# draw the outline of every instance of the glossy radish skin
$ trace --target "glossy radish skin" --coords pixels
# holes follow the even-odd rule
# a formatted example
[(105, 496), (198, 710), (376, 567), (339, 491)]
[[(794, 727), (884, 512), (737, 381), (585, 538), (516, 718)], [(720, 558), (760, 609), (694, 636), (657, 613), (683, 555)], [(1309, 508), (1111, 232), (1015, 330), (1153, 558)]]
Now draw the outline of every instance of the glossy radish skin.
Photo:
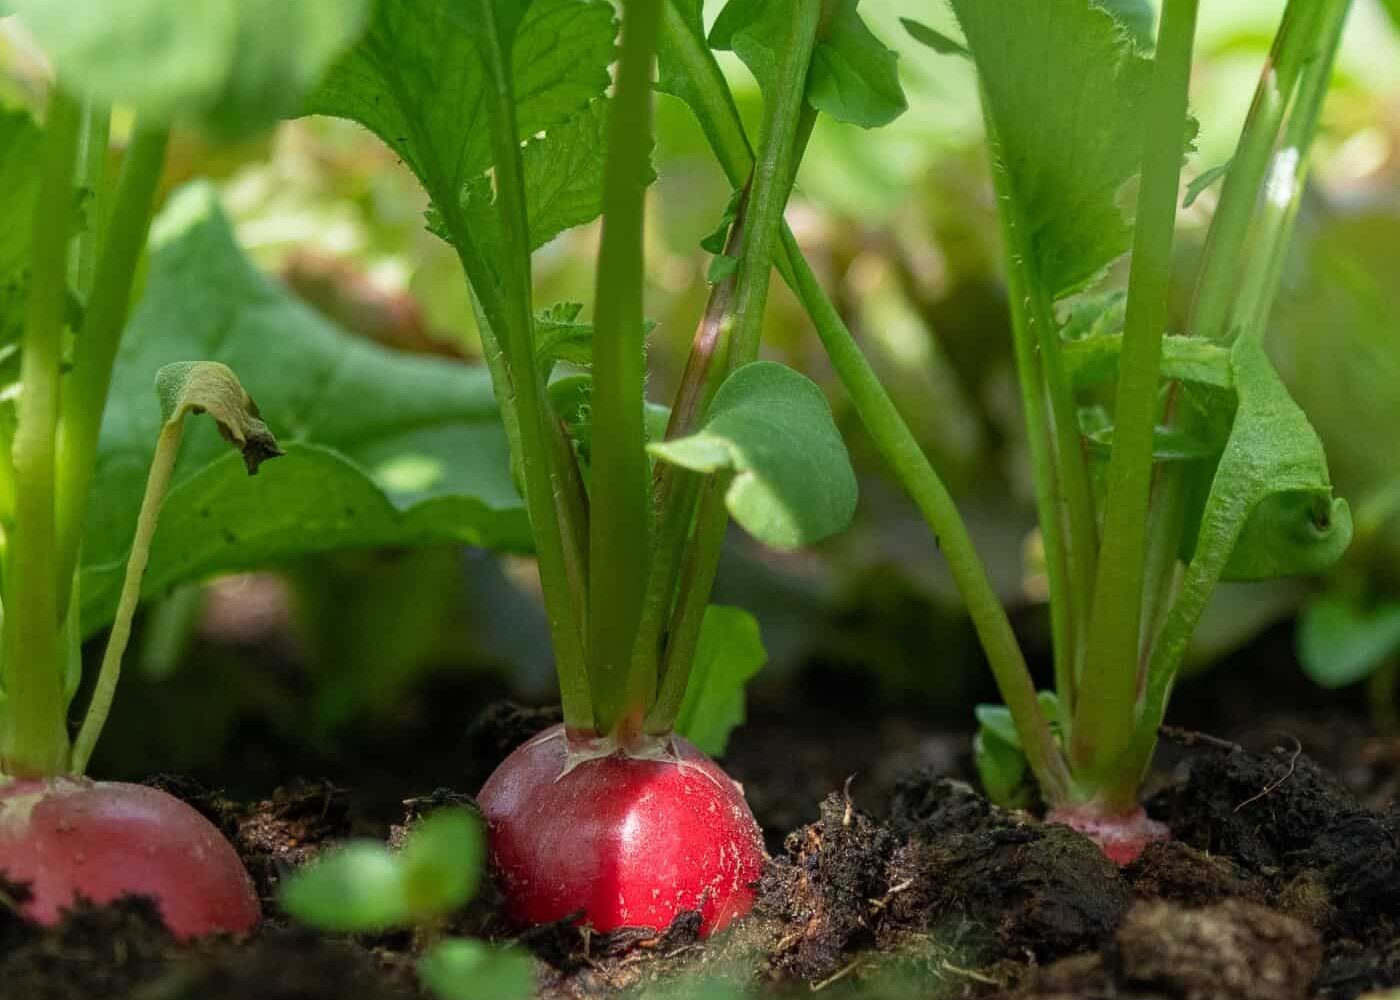
[(1141, 807), (1125, 815), (1106, 815), (1088, 808), (1069, 807), (1050, 811), (1044, 820), (1049, 823), (1065, 825), (1087, 836), (1097, 844), (1107, 858), (1120, 866), (1125, 866), (1136, 860), (1151, 842), (1171, 840), (1170, 831), (1166, 825), (1150, 818)]
[(80, 896), (100, 905), (130, 893), (154, 898), (169, 929), (181, 939), (217, 932), (248, 932), (260, 921), (260, 907), (250, 879), (233, 847), (205, 817), (175, 797), (146, 786), (71, 778), (16, 780), (0, 787), (0, 869), (10, 881), (28, 884), (32, 897), (22, 910), (27, 918), (50, 925)]
[(602, 933), (625, 927), (666, 928), (682, 911), (699, 910), (702, 937), (718, 931), (750, 910), (765, 857), (761, 834), (738, 784), (692, 744), (675, 736), (672, 759), (640, 759), (619, 753), (582, 760), (566, 772), (566, 736), (558, 725), (520, 745), (490, 776), (478, 798), (488, 823), (493, 864), (504, 890), (509, 915), (523, 925), (554, 921), (582, 911), (581, 920)]

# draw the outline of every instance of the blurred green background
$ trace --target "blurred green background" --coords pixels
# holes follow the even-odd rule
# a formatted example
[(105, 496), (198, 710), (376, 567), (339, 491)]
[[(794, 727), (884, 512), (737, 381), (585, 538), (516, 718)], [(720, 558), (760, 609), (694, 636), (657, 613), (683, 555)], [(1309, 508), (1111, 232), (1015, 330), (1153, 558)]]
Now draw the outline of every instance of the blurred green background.
[[(296, 745), (314, 770), (352, 743), (422, 739), (445, 719), (450, 728), (498, 695), (547, 702), (554, 680), (529, 560), (453, 550), (351, 552), (183, 589), (147, 610), (104, 753), (106, 773), (141, 773), (153, 767), (236, 770), (250, 786), (285, 770), (276, 748)], [(995, 215), (974, 83), (968, 66), (912, 43), (898, 23), (902, 14), (956, 32), (946, 9), (932, 0), (863, 0), (862, 11), (886, 43), (897, 49), (911, 110), (876, 133), (822, 121), (805, 160), (788, 219), (961, 505), (997, 584), (1033, 650), (1045, 648), (1032, 504), (1016, 401)], [(1381, 725), (1393, 724), (1393, 674), (1400, 657), (1400, 237), (1400, 33), (1380, 0), (1357, 0), (1329, 100), (1290, 268), (1270, 332), (1270, 350), (1326, 442), (1339, 490), (1361, 514), (1355, 549), (1327, 579), (1224, 587), (1201, 630), (1192, 662), (1199, 673), (1261, 668), (1287, 684), (1345, 687), (1369, 680), (1369, 713)], [(979, 651), (929, 533), (867, 442), (796, 301), (776, 282), (767, 322), (767, 352), (814, 376), (828, 393), (860, 471), (863, 492), (854, 529), (817, 550), (781, 557), (735, 535), (716, 595), (758, 613), (771, 659), (754, 696), (760, 705), (821, 697), (822, 687), (858, 695), (847, 711), (875, 716), (893, 705), (932, 724), (968, 729), (972, 703), (991, 694)], [(401, 349), (476, 358), (478, 347), (461, 271), (452, 250), (423, 228), (426, 199), (408, 170), (371, 135), (346, 122), (304, 119), (217, 153), (191, 133), (178, 135), (164, 187), (213, 175), (244, 246), (265, 269), (346, 329)], [(717, 223), (730, 192), (686, 109), (662, 95), (649, 233), (652, 399), (667, 399), (706, 297), (706, 257), (697, 244)], [(1188, 179), (1230, 156), (1283, 2), (1233, 0), (1203, 5), (1192, 105), (1203, 127)], [(569, 232), (536, 254), (537, 303), (591, 300), (597, 228)], [(0, 25), (0, 100), (30, 102), (43, 67), (13, 24)], [(1183, 316), (1198, 249), (1217, 194), (1211, 188), (1183, 213), (1174, 312)], [(738, 63), (727, 64), (750, 117), (758, 112), (756, 88)]]

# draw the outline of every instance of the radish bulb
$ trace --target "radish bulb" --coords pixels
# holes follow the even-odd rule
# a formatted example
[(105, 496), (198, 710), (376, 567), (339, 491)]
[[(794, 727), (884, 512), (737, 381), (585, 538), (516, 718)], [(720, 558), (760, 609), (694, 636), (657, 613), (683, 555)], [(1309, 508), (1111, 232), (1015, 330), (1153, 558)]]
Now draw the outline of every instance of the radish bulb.
[(556, 725), (521, 745), (491, 775), (477, 799), (488, 822), (492, 862), (504, 890), (508, 914), (520, 924), (540, 924), (580, 914), (580, 921), (603, 933), (627, 926), (664, 930), (683, 911), (700, 911), (702, 938), (720, 930), (751, 909), (765, 857), (761, 834), (740, 788), (720, 767), (685, 739), (672, 736), (641, 754), (627, 753), (601, 741), (580, 742)]
[(178, 939), (186, 939), (217, 932), (240, 933), (250, 931), (260, 920), (260, 906), (250, 879), (233, 847), (207, 819), (187, 804), (162, 791), (139, 785), (63, 777), (44, 780), (24, 779), (0, 785), (0, 870), (10, 881), (27, 884), (32, 897), (21, 907), (24, 917), (51, 926), (81, 898), (102, 905), (130, 893), (154, 899), (165, 922)]

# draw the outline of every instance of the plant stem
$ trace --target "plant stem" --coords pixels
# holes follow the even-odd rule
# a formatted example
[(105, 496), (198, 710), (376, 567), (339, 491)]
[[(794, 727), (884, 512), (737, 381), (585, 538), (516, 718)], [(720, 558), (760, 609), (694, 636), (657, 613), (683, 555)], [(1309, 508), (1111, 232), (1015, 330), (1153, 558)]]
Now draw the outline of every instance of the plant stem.
[[(656, 536), (633, 654), (632, 672), (658, 677), (664, 629), (670, 617), (704, 476), (661, 461), (655, 466), (653, 492), (656, 499)], [(716, 390), (728, 350), (736, 276), (730, 275), (713, 287), (693, 340), (666, 431), (667, 441), (684, 436), (696, 429)], [(748, 201), (745, 193), (726, 242), (725, 252), (737, 251)]]
[[(1198, 552), (1187, 568), (1180, 592), (1152, 652), (1141, 708), (1128, 753), (1117, 768), (1116, 787), (1108, 793), (1121, 798), (1128, 783), (1136, 787), (1152, 759), (1157, 733), (1166, 715), (1166, 702), (1191, 636), (1226, 564), (1231, 546), (1216, 545), (1226, 552)], [(1278, 93), (1279, 104), (1296, 110), (1289, 120), (1289, 148), (1296, 150), (1295, 170), (1306, 160), (1345, 21), (1351, 0), (1328, 0), (1309, 9), (1319, 20), (1310, 21), (1305, 41), (1281, 47), (1296, 70), (1289, 78), (1299, 94)], [(1275, 288), (1280, 260), (1291, 237), (1296, 209), (1282, 211), (1267, 228), (1268, 245), (1251, 247), (1242, 287), (1252, 287), (1257, 281), (1254, 269), (1272, 275)], [(1218, 258), (1212, 267), (1229, 270), (1237, 288), (1240, 283), (1240, 259)], [(1238, 189), (1238, 197), (1251, 207), (1259, 201), (1259, 188), (1252, 190)], [(1283, 120), (1274, 118), (1269, 104), (1263, 113), (1274, 122), (1271, 134), (1277, 134)], [(1267, 302), (1260, 296), (1253, 305), (1257, 316), (1267, 312)], [(1253, 174), (1259, 187), (1266, 182), (1267, 168)], [(1292, 0), (1284, 14), (1284, 32), (1297, 0)], [(1246, 120), (1242, 146), (1252, 130), (1253, 120)], [(1288, 188), (1288, 199), (1297, 200), (1299, 189)], [(1261, 91), (1267, 85), (1271, 70), (1265, 69)], [(1256, 108), (1266, 107), (1256, 98)], [(1253, 338), (1262, 333), (1246, 331)]]
[[(4, 578), (5, 617), (0, 658), (6, 696), (0, 744), (0, 773), (10, 776), (49, 776), (65, 771), (70, 747), (65, 723), (54, 509), (55, 489), (54, 438), (57, 427), (69, 240), (73, 222), (73, 194), (80, 119), (79, 107), (60, 85), (56, 85), (50, 101), (39, 191), (33, 215), (31, 273), (21, 360), (21, 385), (13, 450), (16, 485), (16, 527), (9, 540)], [(61, 587), (66, 594), (70, 582), (64, 577)]]
[[(119, 343), (128, 318), (134, 277), (145, 245), (168, 142), (168, 127), (148, 127), (138, 122), (124, 162), (113, 201), (111, 214), (103, 229), (102, 245), (71, 372), (64, 389), (57, 445), (57, 524), (59, 580), (65, 581), (75, 572), (103, 414)], [(60, 612), (66, 613), (67, 592), (64, 588)]]
[[(484, 27), (481, 47), (488, 79), (487, 94), (498, 209), (506, 251), (500, 268), (502, 289), (499, 313), (489, 318), (505, 330), (502, 346), (510, 383), (497, 389), (508, 394), (518, 417), (521, 468), (527, 510), (534, 540), (560, 683), (566, 725), (573, 729), (591, 729), (594, 723), (589, 691), (585, 634), (587, 618), (587, 559), (575, 543), (588, 530), (577, 522), (578, 499), (564, 463), (573, 459), (552, 438), (558, 435), (535, 355), (531, 298), (531, 269), (525, 189), (509, 55), (501, 32), (495, 0), (475, 0)], [(456, 208), (452, 209), (454, 238), (466, 235)]]
[[(762, 147), (753, 170), (744, 222), (727, 372), (757, 358), (774, 258), (783, 226), (783, 214), (794, 175), (800, 141), (809, 131), (810, 121), (804, 113), (807, 74), (822, 13), (820, 0), (796, 0), (788, 6), (788, 31), (770, 94), (766, 95)], [(677, 601), (671, 617), (663, 663), (663, 687), (685, 689), (722, 546), (728, 516), (723, 493), (712, 481), (702, 490), (690, 556), (682, 565)], [(669, 731), (680, 705), (658, 704), (647, 716), (646, 729), (653, 734)]]
[[(1244, 249), (1273, 149), (1295, 83), (1316, 43), (1318, 19), (1325, 4), (1314, 0), (1289, 0), (1259, 81), (1241, 137), (1225, 177), (1220, 200), (1210, 226), (1187, 333), (1219, 340), (1233, 336), (1231, 321), (1240, 281), (1239, 269), (1246, 260)], [(1335, 5), (1335, 0), (1326, 0), (1326, 5)]]
[(148, 562), (161, 508), (170, 484), (182, 440), (184, 420), (182, 416), (166, 423), (160, 432), (141, 505), (117, 607), (93, 693), (83, 723), (74, 743), (71, 766), (72, 773), (79, 775), (84, 773), (107, 720), (120, 676), (123, 657), (130, 638), (133, 618), (141, 600), (141, 583)]
[(859, 415), (885, 459), (896, 472), (931, 527), (971, 617), (1003, 699), (1010, 710), (1031, 767), (1046, 801), (1055, 806), (1069, 799), (1069, 774), (1065, 759), (1040, 708), (1032, 679), (1008, 618), (953, 499), (820, 284), (790, 232), (784, 232), (785, 259), (794, 268), (794, 290), (807, 308), (820, 338)]
[(1264, 185), (1264, 197), (1251, 232), (1251, 241), (1266, 248), (1262, 255), (1252, 255), (1236, 303), (1237, 328), (1242, 336), (1260, 340), (1264, 336), (1268, 317), (1279, 287), (1309, 169), (1311, 145), (1319, 123), (1332, 72), (1332, 68), (1351, 0), (1331, 0), (1321, 5), (1315, 25), (1316, 51), (1305, 61), (1283, 130), (1282, 143), (1271, 157)]
[(595, 725), (600, 733), (610, 733), (623, 721), (634, 730), (654, 691), (655, 675), (630, 670), (648, 576), (652, 514), (651, 479), (644, 424), (644, 393), (646, 373), (643, 303), (644, 279), (644, 215), (652, 142), (652, 79), (662, 0), (623, 0), (622, 43), (609, 122), (603, 185), (603, 222), (596, 279), (592, 409), (589, 634), (588, 647)]
[(726, 475), (711, 478), (697, 485), (699, 510), (695, 532), (681, 576), (681, 584), (665, 649), (665, 660), (657, 696), (645, 720), (646, 732), (655, 735), (665, 735), (673, 729), (680, 712), (688, 686), (692, 669), (728, 523), (727, 513), (723, 499), (731, 478)]
[[(1077, 695), (1078, 591), (1073, 586), (1062, 489), (1059, 482), (1060, 470), (1055, 461), (1051, 424), (1044, 387), (1045, 380), (1034, 327), (1046, 318), (1032, 301), (1032, 283), (1019, 262), (1030, 259), (1030, 250), (1015, 219), (1007, 212), (998, 212), (1008, 262), (1007, 279), (1017, 377), (1021, 398), (1037, 509), (1050, 593), (1050, 612), (1056, 689), (1067, 717), (1071, 719)], [(994, 185), (999, 203), (1010, 201), (1009, 179), (1001, 164), (994, 124), (989, 117), (984, 118), (992, 156)]]
[[(1086, 779), (1092, 785), (1113, 772), (1133, 735), (1138, 682), (1137, 670), (1148, 542), (1148, 503), (1153, 474), (1153, 436), (1157, 417), (1163, 333), (1166, 321), (1177, 203), (1198, 0), (1165, 0), (1149, 94), (1137, 212), (1115, 410), (1113, 443), (1106, 476), (1103, 529), (1084, 666), (1080, 684), (1070, 754), (1077, 780)], [(1136, 801), (1107, 803), (1110, 808), (1129, 809)]]
[(105, 103), (89, 100), (84, 103), (78, 155), (77, 186), (87, 194), (84, 205), (84, 223), (76, 235), (72, 255), (70, 281), (79, 297), (86, 301), (91, 289), (107, 208), (106, 162), (110, 135), (110, 109)]
[[(810, 315), (826, 350), (864, 425), (935, 533), (989, 659), (995, 679), (1022, 738), (1028, 762), (1046, 799), (1053, 805), (1069, 802), (1068, 766), (1038, 704), (1032, 680), (1008, 618), (956, 506), (946, 488), (806, 260), (791, 230), (784, 224), (776, 267)], [(711, 51), (688, 28), (676, 8), (677, 0), (670, 0), (662, 31), (667, 48), (685, 68), (691, 90), (688, 100), (732, 186), (742, 185), (753, 169), (753, 154), (730, 91)], [(666, 674), (658, 707), (669, 683)]]

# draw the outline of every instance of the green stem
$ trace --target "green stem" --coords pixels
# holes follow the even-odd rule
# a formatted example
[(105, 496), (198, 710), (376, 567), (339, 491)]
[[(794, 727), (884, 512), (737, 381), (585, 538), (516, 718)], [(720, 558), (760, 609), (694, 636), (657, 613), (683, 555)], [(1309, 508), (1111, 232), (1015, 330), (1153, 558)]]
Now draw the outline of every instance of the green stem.
[[(1138, 683), (1137, 671), (1148, 541), (1148, 503), (1153, 477), (1153, 436), (1157, 417), (1163, 334), (1166, 323), (1177, 203), (1198, 0), (1165, 0), (1149, 93), (1137, 213), (1115, 409), (1114, 439), (1106, 475), (1103, 530), (1088, 637), (1070, 752), (1076, 775), (1092, 785), (1112, 775), (1133, 734)], [(1132, 808), (1134, 802), (1106, 803), (1111, 808)]]
[[(1156, 736), (1164, 718), (1168, 697), (1198, 619), (1216, 586), (1233, 543), (1214, 543), (1216, 551), (1206, 552), (1209, 543), (1198, 544), (1198, 553), (1187, 568), (1179, 597), (1172, 608), (1151, 657), (1141, 709), (1128, 755), (1118, 768), (1120, 785), (1109, 793), (1121, 797), (1128, 782), (1135, 786), (1149, 765), (1156, 743)], [(1296, 169), (1301, 169), (1317, 125), (1318, 113), (1330, 76), (1350, 0), (1328, 0), (1312, 10), (1322, 18), (1312, 22), (1305, 46), (1288, 48), (1289, 57), (1302, 71), (1291, 76), (1299, 95), (1281, 94), (1281, 100), (1298, 111), (1289, 124), (1290, 146), (1297, 150)], [(1295, 211), (1283, 211), (1267, 229), (1269, 244), (1255, 249), (1249, 268), (1274, 272), (1291, 236)], [(1273, 291), (1258, 298), (1253, 305), (1256, 316), (1266, 314)], [(1251, 207), (1258, 202), (1259, 190), (1240, 195)], [(1246, 270), (1245, 288), (1256, 281)], [(1285, 26), (1294, 7), (1292, 1), (1284, 16)], [(1259, 172), (1256, 183), (1264, 185), (1266, 173)], [(1250, 133), (1252, 123), (1246, 122), (1245, 135)], [(1291, 199), (1299, 197), (1296, 189), (1289, 192)], [(1249, 336), (1263, 335), (1247, 330)], [(1275, 122), (1274, 134), (1282, 122)]]
[(785, 261), (794, 269), (794, 290), (808, 310), (824, 346), (865, 427), (935, 533), (942, 554), (966, 604), (1003, 699), (1011, 713), (1031, 767), (1046, 800), (1053, 806), (1069, 802), (1069, 770), (1039, 705), (1032, 679), (1008, 618), (953, 499), (808, 264), (790, 231), (784, 233)]
[[(1056, 664), (1057, 689), (1062, 691), (1061, 703), (1067, 713), (1074, 712), (1088, 639), (1090, 606), (1093, 597), (1095, 563), (1098, 546), (1098, 532), (1086, 457), (1078, 422), (1078, 412), (1064, 362), (1062, 343), (1052, 304), (1038, 281), (1027, 281), (1030, 293), (1031, 325), (1039, 347), (1042, 374), (1049, 407), (1054, 449), (1054, 495), (1064, 533), (1064, 559), (1068, 582), (1068, 596), (1072, 596), (1068, 614), (1069, 664)], [(1018, 260), (1027, 261), (1032, 258), (1022, 255)]]
[(1251, 234), (1251, 241), (1266, 248), (1264, 254), (1252, 259), (1239, 292), (1235, 313), (1240, 334), (1258, 340), (1263, 339), (1270, 310), (1278, 291), (1310, 164), (1311, 145), (1317, 129), (1351, 0), (1332, 0), (1322, 5), (1315, 26), (1315, 55), (1306, 61), (1283, 130), (1282, 141), (1270, 159), (1264, 186), (1264, 195)]
[(1233, 336), (1231, 321), (1239, 287), (1240, 269), (1247, 262), (1244, 250), (1254, 215), (1255, 207), (1269, 167), (1270, 159), (1295, 83), (1316, 43), (1318, 19), (1323, 6), (1318, 0), (1289, 0), (1259, 81), (1241, 137), (1225, 177), (1220, 200), (1210, 226), (1187, 333), (1212, 339), (1223, 339)]
[[(766, 95), (762, 148), (754, 166), (744, 222), (727, 371), (731, 371), (757, 358), (773, 264), (783, 225), (783, 215), (795, 171), (800, 140), (810, 128), (804, 111), (807, 74), (822, 13), (820, 0), (796, 0), (788, 6), (788, 30), (770, 94)], [(702, 492), (690, 557), (682, 564), (676, 604), (671, 617), (663, 663), (663, 687), (684, 691), (719, 558), (728, 516), (723, 492), (710, 483)], [(658, 702), (646, 719), (647, 730), (653, 734), (669, 731), (680, 705)]]
[(57, 450), (57, 501), (58, 573), (63, 582), (75, 572), (105, 404), (117, 352), (129, 312), (134, 278), (146, 241), (168, 142), (168, 127), (145, 127), (138, 123), (124, 161), (108, 221), (104, 224), (102, 245), (71, 372), (64, 387)]
[[(30, 288), (21, 356), (21, 385), (13, 450), (16, 485), (16, 527), (9, 540), (4, 578), (5, 617), (0, 658), (6, 696), (0, 744), (0, 773), (10, 776), (49, 776), (65, 771), (70, 747), (65, 723), (54, 509), (55, 489), (54, 439), (57, 426), (69, 239), (73, 223), (73, 193), (80, 120), (79, 107), (61, 87), (56, 86), (50, 102), (40, 184), (33, 217)], [(69, 581), (64, 577), (61, 588), (66, 595)]]
[(652, 144), (652, 80), (662, 0), (624, 0), (621, 50), (609, 124), (603, 187), (603, 223), (596, 280), (592, 407), (589, 634), (588, 644), (595, 724), (600, 733), (610, 733), (622, 722), (634, 730), (655, 689), (655, 674), (630, 670), (648, 579), (652, 512), (651, 479), (644, 424), (645, 352), (643, 302), (644, 280), (644, 213)]
[(681, 582), (665, 650), (660, 684), (656, 699), (644, 720), (647, 733), (660, 736), (671, 732), (679, 715), (689, 683), (691, 673), (728, 523), (724, 494), (729, 484), (729, 476), (719, 476), (697, 485), (700, 496), (696, 527), (681, 575)]
[[(656, 499), (656, 537), (634, 649), (632, 671), (654, 678), (659, 675), (663, 633), (671, 614), (704, 476), (663, 462), (655, 465), (653, 493)], [(736, 275), (731, 275), (712, 287), (707, 305), (692, 342), (692, 348), (679, 385), (666, 432), (667, 441), (684, 436), (696, 429), (716, 390), (723, 370), (732, 325)], [(745, 195), (726, 242), (725, 253), (737, 252), (748, 200)]]
[(71, 282), (79, 297), (86, 301), (91, 290), (106, 213), (109, 191), (106, 182), (106, 165), (110, 135), (110, 108), (103, 103), (90, 100), (84, 103), (78, 155), (78, 188), (85, 192), (84, 221), (74, 240), (71, 264)]
[[(1020, 262), (1030, 259), (1031, 251), (1016, 220), (1007, 212), (998, 212), (1008, 262), (1007, 279), (1016, 370), (1026, 426), (1027, 441), (1050, 594), (1051, 629), (1056, 688), (1067, 716), (1071, 718), (1077, 695), (1077, 638), (1081, 631), (1077, 624), (1081, 617), (1071, 569), (1065, 495), (1060, 483), (1061, 468), (1056, 465), (1042, 360), (1035, 329), (1047, 319), (1033, 301), (1033, 284)], [(986, 117), (988, 140), (992, 147), (993, 181), (999, 203), (1010, 203), (1009, 178), (1001, 163), (994, 123)]]
[[(1039, 706), (1031, 677), (1007, 616), (953, 500), (805, 258), (791, 230), (784, 225), (776, 266), (812, 319), (825, 348), (864, 425), (934, 531), (977, 630), (1003, 698), (1022, 737), (1029, 764), (1048, 802), (1056, 805), (1069, 802), (1069, 774), (1066, 761)], [(750, 176), (755, 161), (735, 104), (714, 56), (675, 9), (679, 0), (670, 0), (662, 31), (667, 49), (684, 69), (690, 89), (687, 98), (731, 184), (738, 188)], [(668, 674), (663, 678), (658, 707), (667, 694)], [(683, 696), (684, 683), (672, 682)]]
[[(568, 456), (552, 438), (558, 435), (534, 352), (527, 209), (510, 64), (502, 37), (495, 0), (476, 0), (476, 7), (484, 25), (482, 51), (488, 78), (487, 96), (498, 208), (505, 247), (500, 273), (502, 286), (499, 314), (489, 318), (504, 331), (502, 346), (510, 381), (506, 389), (518, 418), (522, 479), (561, 686), (566, 726), (590, 730), (594, 724), (589, 692), (585, 633), (587, 618), (587, 561), (574, 542), (587, 530), (577, 523), (577, 494), (568, 480)], [(454, 211), (454, 236), (461, 235), (460, 212)]]
[(73, 747), (71, 772), (78, 775), (84, 774), (108, 717), (120, 676), (123, 657), (130, 638), (133, 619), (141, 598), (141, 583), (148, 562), (162, 504), (169, 487), (178, 455), (185, 421), (182, 416), (165, 424), (159, 435), (142, 502), (115, 615), (89, 706)]

